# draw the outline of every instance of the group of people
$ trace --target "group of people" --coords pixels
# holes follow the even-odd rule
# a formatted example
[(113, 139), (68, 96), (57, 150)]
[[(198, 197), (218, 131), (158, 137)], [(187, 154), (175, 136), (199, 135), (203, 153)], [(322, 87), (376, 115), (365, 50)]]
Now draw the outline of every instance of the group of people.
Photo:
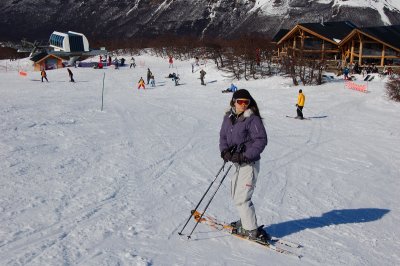
[[(231, 197), (239, 215), (240, 219), (231, 223), (236, 233), (244, 236), (252, 240), (259, 239), (265, 241), (272, 239), (270, 235), (258, 225), (255, 209), (252, 198), (257, 181), (260, 169), (260, 163), (261, 155), (268, 143), (267, 133), (256, 101), (246, 89), (239, 89), (232, 83), (228, 90), (233, 93), (229, 103), (229, 109), (225, 114), (223, 118), (219, 134), (219, 145), (220, 155), (224, 162), (231, 162), (235, 169), (234, 173), (231, 176)], [(302, 111), (305, 103), (305, 96), (300, 89), (296, 105), (297, 109), (297, 118), (303, 119), (303, 115)], [(147, 84), (154, 83), (154, 76), (148, 67), (147, 74)], [(145, 80), (141, 77), (138, 83), (138, 89), (142, 88), (145, 89)], [(204, 86), (204, 77), (206, 73), (203, 69), (200, 73), (201, 82)], [(72, 70), (68, 69), (70, 80), (74, 82)], [(42, 70), (42, 81), (47, 78), (45, 70)], [(172, 76), (177, 77), (174, 72)]]
[[(47, 74), (44, 68), (42, 68), (41, 71), (41, 82), (44, 82), (45, 79), (47, 83), (48, 81), (49, 83), (47, 76)], [(75, 82), (75, 81), (73, 77), (73, 72), (69, 69), (71, 68), (67, 68), (67, 70), (70, 80), (70, 82)]]
[(145, 85), (149, 85), (149, 84), (153, 87), (155, 87), (155, 78), (153, 74), (149, 68), (147, 70), (147, 82), (146, 84), (144, 80), (142, 76), (138, 82), (138, 89), (143, 88), (141, 89), (145, 89)]
[[(360, 66), (358, 62), (346, 64), (342, 69), (341, 65), (341, 61), (338, 64), (338, 75), (343, 74), (345, 80), (347, 80), (351, 79), (350, 76), (352, 74), (362, 74), (363, 77), (370, 74), (379, 73), (379, 70), (376, 64), (369, 64), (365, 66)], [(386, 66), (385, 66), (382, 73), (385, 75)]]

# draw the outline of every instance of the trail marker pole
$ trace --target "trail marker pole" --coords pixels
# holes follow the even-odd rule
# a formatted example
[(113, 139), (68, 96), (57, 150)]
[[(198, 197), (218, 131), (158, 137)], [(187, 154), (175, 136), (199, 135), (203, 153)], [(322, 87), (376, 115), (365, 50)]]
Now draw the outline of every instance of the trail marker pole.
[(103, 79), (102, 94), (102, 98), (101, 111), (103, 111), (104, 96), (104, 85), (105, 75), (105, 71), (103, 74)]

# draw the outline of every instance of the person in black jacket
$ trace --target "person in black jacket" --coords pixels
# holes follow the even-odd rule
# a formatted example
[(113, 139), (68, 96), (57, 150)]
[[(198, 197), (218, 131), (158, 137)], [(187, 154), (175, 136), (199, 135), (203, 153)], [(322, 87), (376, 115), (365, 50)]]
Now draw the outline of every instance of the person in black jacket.
[(76, 82), (74, 80), (72, 71), (68, 68), (67, 69), (70, 79), (70, 82)]

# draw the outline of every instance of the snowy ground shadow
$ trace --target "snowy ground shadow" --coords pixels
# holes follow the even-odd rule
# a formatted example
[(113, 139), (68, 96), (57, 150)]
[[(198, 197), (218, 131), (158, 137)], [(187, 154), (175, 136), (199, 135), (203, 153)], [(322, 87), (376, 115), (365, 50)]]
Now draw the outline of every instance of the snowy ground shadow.
[(319, 228), (332, 225), (336, 225), (354, 223), (364, 223), (373, 221), (381, 219), (384, 215), (391, 211), (386, 209), (368, 208), (363, 208), (361, 209), (353, 209), (333, 210), (329, 212), (323, 214), (319, 217), (312, 217), (301, 219), (289, 221), (271, 225), (265, 228), (263, 228), (273, 236), (278, 238), (290, 235), (301, 231), (306, 229), (310, 229)]

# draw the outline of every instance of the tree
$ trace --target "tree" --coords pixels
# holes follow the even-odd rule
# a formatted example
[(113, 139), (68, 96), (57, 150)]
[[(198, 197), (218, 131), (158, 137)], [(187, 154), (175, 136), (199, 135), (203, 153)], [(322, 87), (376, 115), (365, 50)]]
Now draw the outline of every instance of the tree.
[(386, 92), (386, 93), (389, 98), (389, 99), (393, 100), (397, 102), (400, 102), (400, 72), (398, 69), (397, 73), (392, 74), (389, 78), (388, 82), (385, 84)]

